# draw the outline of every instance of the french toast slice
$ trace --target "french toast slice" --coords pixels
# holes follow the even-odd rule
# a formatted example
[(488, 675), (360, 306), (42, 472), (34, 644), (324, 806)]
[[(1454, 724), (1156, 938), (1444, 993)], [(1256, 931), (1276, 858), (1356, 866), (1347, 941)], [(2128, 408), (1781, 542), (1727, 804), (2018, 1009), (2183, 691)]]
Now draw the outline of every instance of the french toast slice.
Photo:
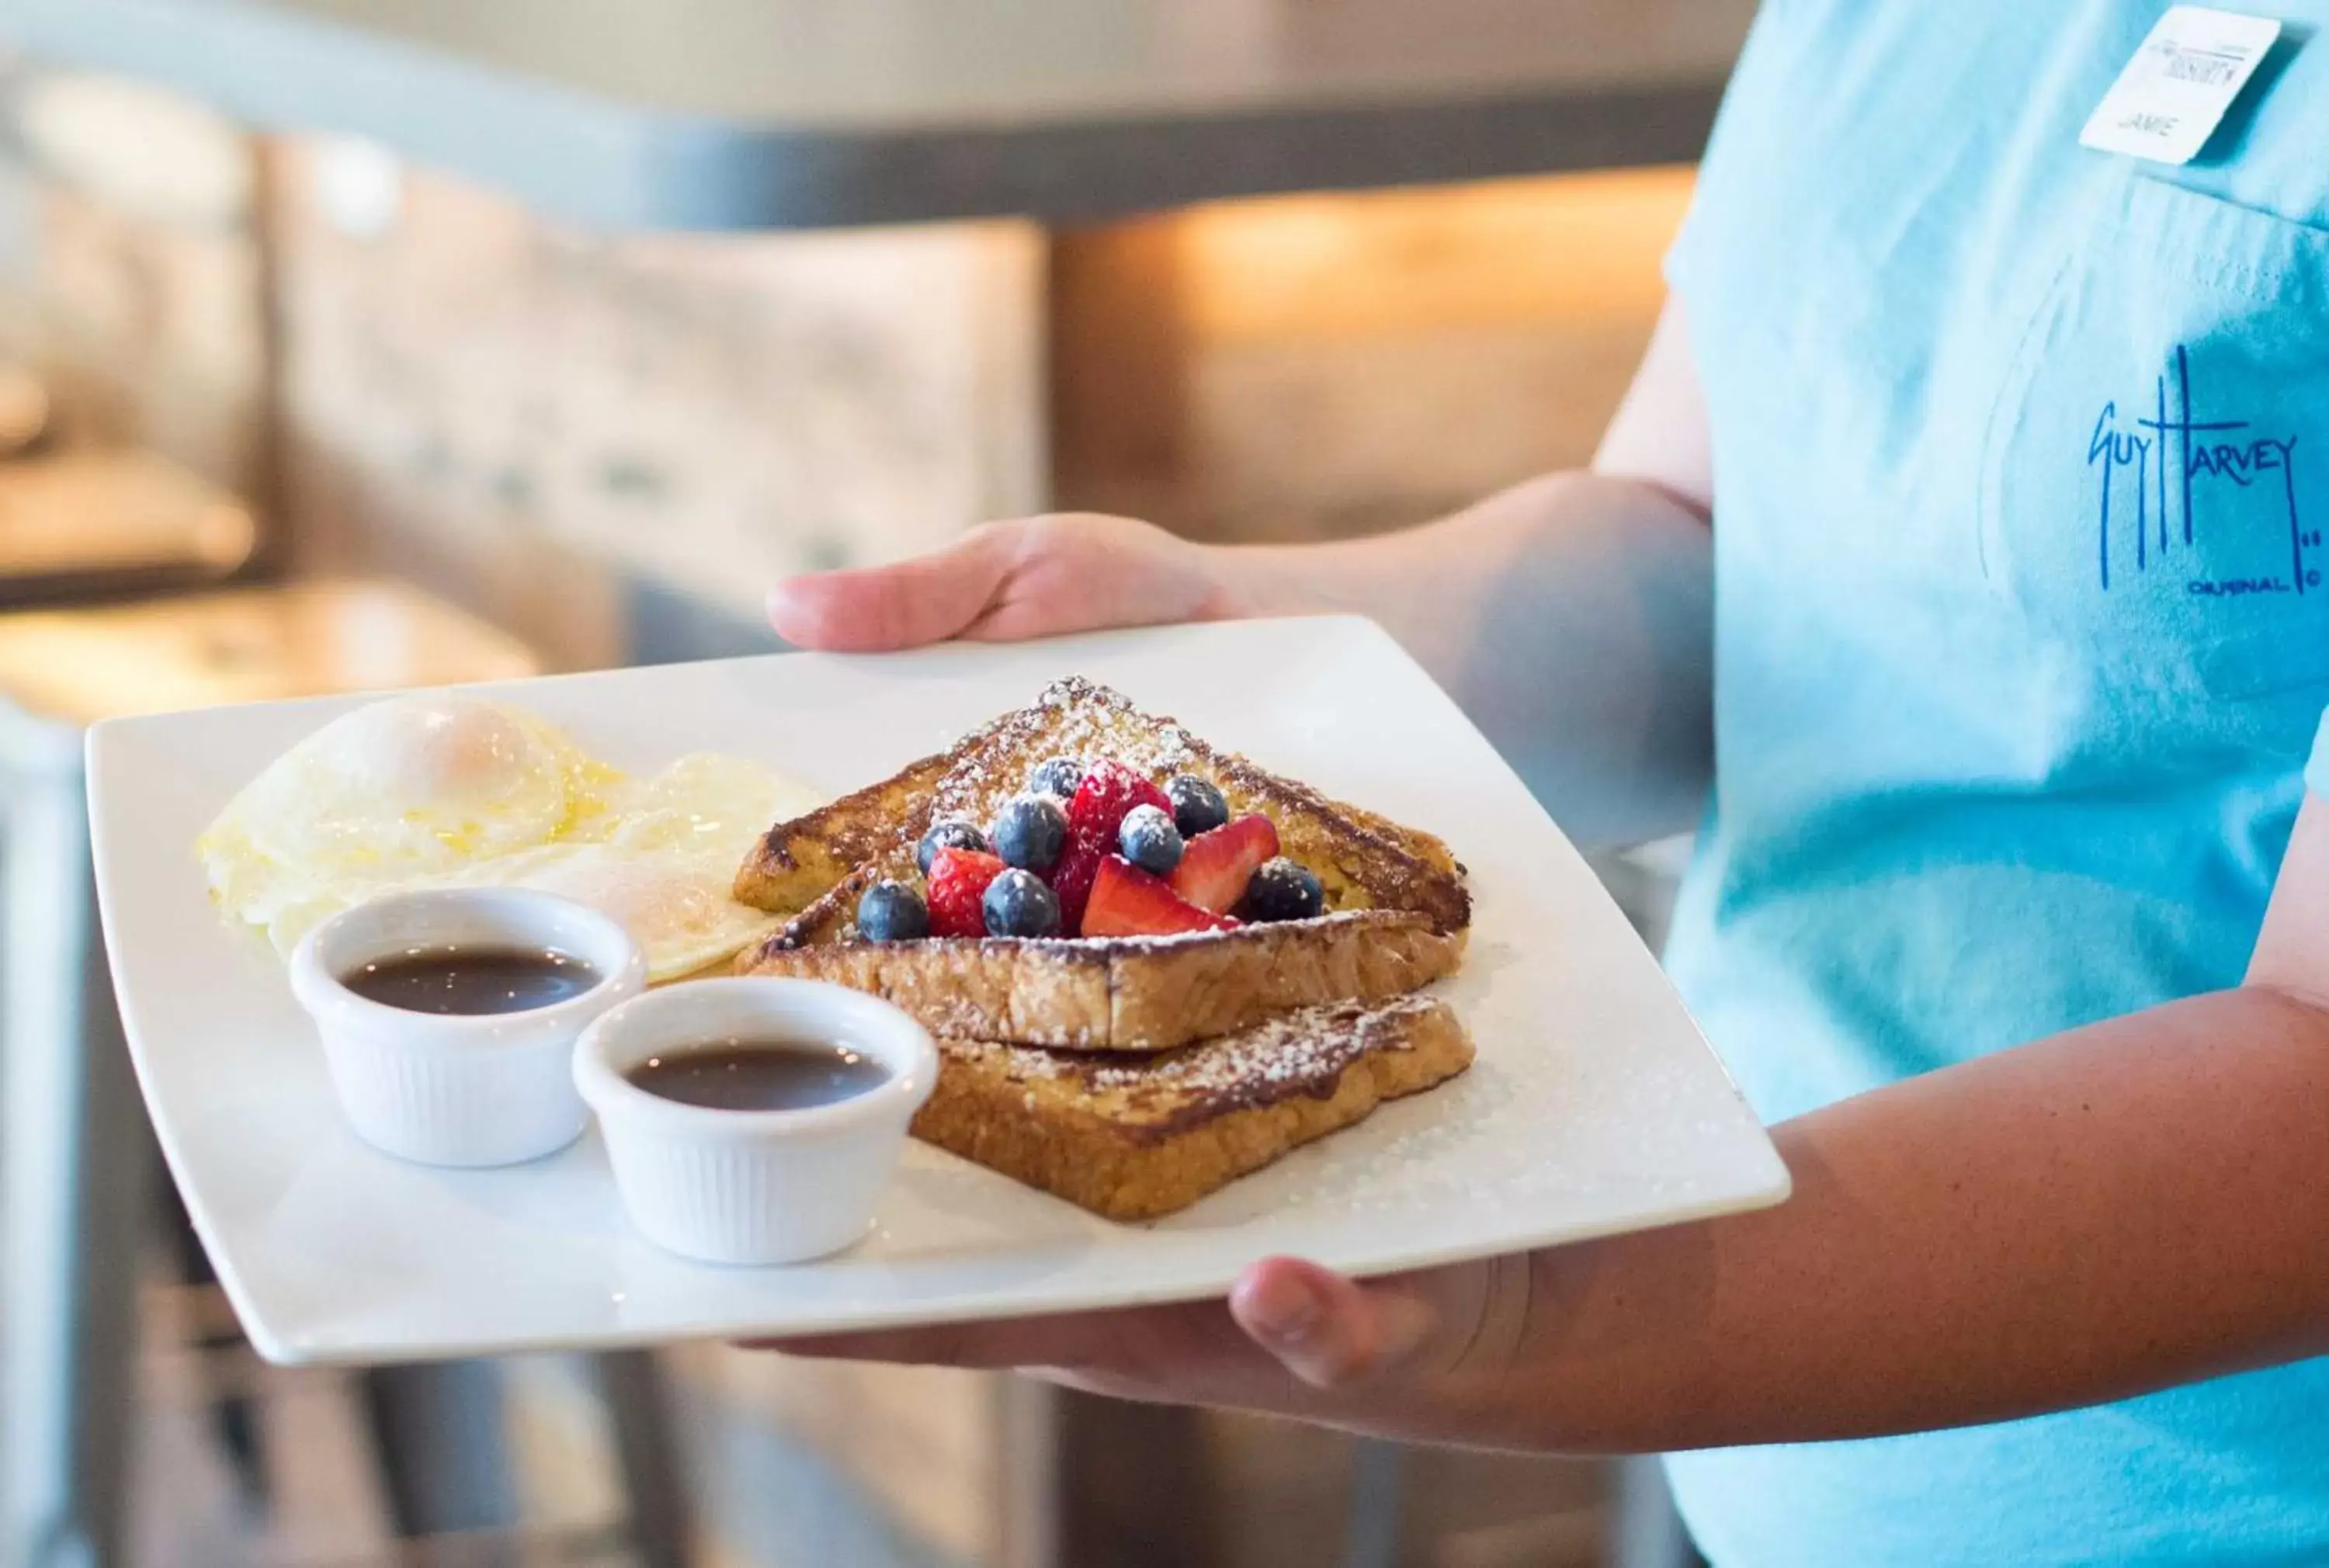
[[(1072, 675), (1051, 684), (1032, 705), (1001, 717), (941, 754), (809, 816), (771, 827), (747, 858), (735, 884), (739, 899), (792, 915), (786, 926), (737, 959), (738, 972), (830, 980), (888, 996), (939, 1034), (1089, 1050), (1158, 1050), (1247, 1026), (1284, 1009), (1337, 1000), (1380, 1001), (1441, 978), (1458, 964), (1471, 911), (1461, 865), (1440, 840), (1357, 809), (1204, 743), (1174, 720), (1146, 713), (1109, 689)], [(939, 815), (986, 822), (1042, 761), (1061, 756), (1117, 762), (1157, 782), (1183, 772), (1212, 781), (1239, 813), (1269, 816), (1282, 852), (1314, 871), (1325, 892), (1319, 917), (1164, 938), (942, 938), (877, 944), (859, 940), (854, 914), (863, 891), (882, 878), (913, 881), (915, 843)], [(797, 899), (850, 848), (872, 842), (881, 848), (804, 906)]]
[(1149, 1219), (1179, 1210), (1299, 1146), (1364, 1119), (1383, 1101), (1427, 1090), (1466, 1070), (1474, 1056), (1471, 1043), (1451, 1009), (1435, 999), (1408, 996), (1377, 1007), (1343, 1002), (1299, 1009), (1228, 1035), (1148, 1056), (1082, 1054), (942, 1038), (937, 1090), (911, 1123), (915, 1136), (1113, 1220)]
[(737, 900), (771, 914), (790, 916), (808, 906), (856, 869), (887, 853), (901, 832), (910, 831), (917, 840), (927, 827), (934, 788), (960, 757), (966, 742), (948, 751), (919, 759), (891, 777), (837, 798), (806, 815), (775, 825), (756, 842), (740, 869), (732, 890)]
[(1175, 936), (1084, 939), (960, 938), (892, 944), (839, 940), (790, 947), (769, 945), (738, 966), (745, 972), (827, 981), (882, 996), (937, 1034), (1089, 1051), (1157, 1051), (1247, 1027), (1288, 1009), (1340, 1000), (1375, 1003), (1412, 991), (1453, 972), (1460, 960), (1460, 939), (1435, 932), (1423, 916), (1397, 911), (1358, 908), (1305, 920)]
[(837, 799), (815, 813), (772, 826), (748, 854), (734, 884), (738, 901), (788, 917), (803, 911), (853, 869), (870, 865), (912, 873), (912, 849), (934, 817), (956, 814), (984, 824), (1004, 801), (1023, 789), (1033, 766), (1052, 756), (1112, 757), (1158, 782), (1179, 772), (1203, 777), (1222, 790), (1237, 810), (1269, 815), (1285, 854), (1311, 869), (1325, 885), (1327, 910), (1382, 906), (1421, 913), (1444, 934), (1464, 929), (1470, 913), (1463, 868), (1440, 839), (1329, 798), (1233, 753), (1217, 751), (1173, 719), (1143, 712), (1119, 693), (1072, 674), (1053, 682), (1028, 707), (1003, 715), (939, 754), (917, 760), (893, 777)]

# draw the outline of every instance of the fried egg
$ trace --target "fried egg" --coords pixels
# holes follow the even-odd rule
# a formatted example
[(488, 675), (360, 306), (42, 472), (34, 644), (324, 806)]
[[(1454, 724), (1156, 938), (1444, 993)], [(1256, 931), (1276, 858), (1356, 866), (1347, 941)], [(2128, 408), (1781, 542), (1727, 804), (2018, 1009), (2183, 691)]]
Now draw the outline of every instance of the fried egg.
[(687, 855), (708, 855), (724, 861), (731, 873), (755, 838), (773, 822), (808, 813), (825, 802), (823, 796), (755, 763), (715, 753), (684, 756), (650, 778), (624, 781), (610, 790), (603, 814), (579, 826), (574, 837), (601, 840), (628, 850), (668, 850)]
[(756, 837), (772, 822), (806, 813), (823, 798), (752, 762), (702, 753), (682, 758), (649, 779), (622, 781), (609, 790), (605, 810), (581, 822), (567, 840), (479, 864), (438, 884), (519, 886), (551, 893), (596, 907), (626, 927), (643, 950), (651, 984), (695, 974), (771, 932), (781, 921), (731, 897), (735, 870)]
[(285, 949), (314, 921), (376, 890), (552, 840), (590, 808), (595, 793), (616, 776), (596, 765), (557, 728), (517, 709), (462, 695), (424, 694), (390, 699), (346, 713), (293, 746), (240, 792), (196, 843), (215, 897), (237, 919), (265, 929)]
[(516, 707), (451, 693), (391, 698), (342, 716), (283, 754), (236, 796), (196, 843), (215, 900), (231, 918), (259, 930), (285, 953), (309, 927), (340, 910), (388, 892), (443, 886), (524, 886), (591, 904), (626, 925), (645, 951), (652, 981), (675, 978), (717, 963), (772, 927), (771, 918), (730, 897), (735, 866), (768, 823), (813, 809), (819, 797), (755, 762), (708, 754), (685, 756), (654, 775), (636, 779), (589, 756), (558, 728)]

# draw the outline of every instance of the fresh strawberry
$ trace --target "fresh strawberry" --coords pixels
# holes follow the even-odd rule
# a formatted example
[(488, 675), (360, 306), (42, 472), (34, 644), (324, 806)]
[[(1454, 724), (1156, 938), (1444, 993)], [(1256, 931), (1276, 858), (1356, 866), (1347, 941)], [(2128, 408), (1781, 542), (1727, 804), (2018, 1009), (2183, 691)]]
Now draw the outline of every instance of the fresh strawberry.
[(1120, 857), (1111, 855), (1099, 861), (1083, 917), (1082, 934), (1093, 937), (1157, 935), (1233, 928), (1239, 921), (1199, 908), (1179, 897), (1164, 880), (1134, 868)]
[(1080, 934), (1085, 909), (1102, 860), (1111, 852), (1107, 843), (1087, 844), (1071, 835), (1060, 860), (1051, 872), (1050, 882), (1061, 906), (1061, 932), (1070, 934)]
[(1113, 760), (1101, 760), (1088, 772), (1069, 804), (1067, 843), (1050, 881), (1061, 906), (1062, 931), (1079, 932), (1085, 906), (1101, 862), (1117, 849), (1117, 836), (1124, 818), (1137, 805), (1152, 804), (1171, 814), (1171, 803), (1163, 791), (1145, 776)]
[(1279, 853), (1279, 841), (1270, 819), (1259, 813), (1240, 818), (1187, 841), (1182, 860), (1170, 878), (1172, 891), (1193, 906), (1216, 913), (1225, 913), (1243, 896), (1255, 869)]
[(990, 853), (941, 847), (932, 857), (928, 882), (929, 930), (933, 937), (978, 937), (986, 934), (981, 904), (988, 886), (1006, 869), (1004, 862)]
[(1153, 804), (1171, 817), (1173, 809), (1168, 796), (1148, 778), (1113, 760), (1103, 760), (1090, 769), (1072, 799), (1068, 809), (1070, 839), (1113, 845), (1125, 817), (1135, 806)]

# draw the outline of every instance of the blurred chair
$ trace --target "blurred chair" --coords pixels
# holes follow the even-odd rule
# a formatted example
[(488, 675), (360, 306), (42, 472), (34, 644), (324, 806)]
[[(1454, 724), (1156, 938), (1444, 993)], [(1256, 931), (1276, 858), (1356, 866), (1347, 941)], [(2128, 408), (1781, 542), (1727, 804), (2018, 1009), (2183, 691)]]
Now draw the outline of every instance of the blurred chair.
[(46, 384), (28, 368), (15, 361), (0, 362), (0, 461), (20, 459), (48, 446), (54, 434), (53, 406)]
[[(5, 810), (5, 1006), (0, 1017), (0, 1225), (6, 1247), (0, 1288), (0, 1568), (101, 1568), (118, 1561), (136, 1364), (135, 1265), (151, 1218), (151, 1137), (137, 1096), (96, 928), (81, 769), (81, 730), (100, 718), (231, 702), (523, 676), (536, 667), (524, 647), (456, 610), (397, 584), (351, 582), (247, 588), (168, 599), (0, 615), (0, 781)], [(365, 1385), (392, 1516), (401, 1535), (496, 1526), (491, 1482), (502, 1467), (490, 1370), (476, 1366), (376, 1371)], [(652, 1361), (631, 1353), (597, 1358), (640, 1561), (655, 1568), (680, 1568), (686, 1552), (685, 1514)], [(61, 552), (10, 551), (8, 470), (0, 470), (0, 596), (16, 563), (61, 564)], [(71, 573), (32, 571), (36, 597)]]
[(10, 377), (0, 368), (0, 607), (86, 602), (211, 587), (229, 580), (251, 563), (259, 534), (249, 508), (174, 464), (149, 453), (98, 449), (20, 455), (9, 443), (23, 437), (25, 413), (11, 410)]

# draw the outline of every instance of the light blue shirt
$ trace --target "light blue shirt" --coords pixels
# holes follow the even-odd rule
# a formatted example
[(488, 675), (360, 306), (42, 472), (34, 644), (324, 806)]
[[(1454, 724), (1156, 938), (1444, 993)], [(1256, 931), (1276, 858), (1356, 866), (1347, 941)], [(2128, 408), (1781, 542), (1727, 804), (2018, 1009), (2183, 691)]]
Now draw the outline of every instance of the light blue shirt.
[[(2079, 127), (2161, 13), (2160, 0), (1767, 0), (1726, 104), (1669, 275), (1686, 305), (1712, 421), (1717, 577), (1717, 790), (1677, 911), (1669, 968), (1760, 1113), (1776, 1120), (1920, 1072), (2239, 981), (2285, 848), (2329, 689), (2329, 0), (2245, 5), (2287, 20), (2287, 34), (2198, 162), (2174, 169), (2081, 148)], [(2230, 1564), (2329, 1562), (2329, 1363), (2316, 1361), (2036, 1420), (1900, 1439), (1692, 1454), (1669, 1461), (1686, 1518), (1719, 1568), (1890, 1564)]]

